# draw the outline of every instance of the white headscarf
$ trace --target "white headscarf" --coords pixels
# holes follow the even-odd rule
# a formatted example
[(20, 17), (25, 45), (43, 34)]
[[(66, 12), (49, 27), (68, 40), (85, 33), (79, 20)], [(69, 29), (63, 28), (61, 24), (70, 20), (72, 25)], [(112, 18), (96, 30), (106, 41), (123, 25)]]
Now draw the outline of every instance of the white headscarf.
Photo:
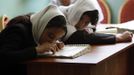
[(99, 14), (99, 18), (98, 22), (99, 22), (103, 20), (103, 15), (100, 7), (97, 1), (98, 0), (79, 0), (75, 2), (75, 3), (68, 7), (67, 14), (66, 13), (68, 21), (72, 26), (73, 24), (73, 26), (77, 24), (81, 17), (84, 12), (89, 11), (98, 10)]
[(50, 5), (46, 7), (46, 8), (39, 12), (32, 15), (31, 15), (30, 19), (32, 23), (32, 30), (34, 39), (36, 42), (37, 43), (38, 43), (41, 36), (43, 32), (49, 21), (55, 17), (60, 15), (64, 16), (62, 12), (59, 10), (57, 6), (54, 5)]
[[(75, 28), (75, 26), (78, 22), (83, 14), (84, 13), (87, 11), (89, 11), (98, 10), (99, 14), (98, 22), (99, 22), (103, 20), (103, 16), (102, 11), (97, 1), (98, 0), (79, 0), (75, 1), (75, 3), (70, 5), (71, 6), (61, 6), (59, 7), (62, 12), (66, 15), (68, 24), (67, 26), (67, 30), (68, 30), (67, 34), (64, 40), (66, 40), (76, 31), (77, 31)], [(94, 31), (90, 29), (92, 33)]]

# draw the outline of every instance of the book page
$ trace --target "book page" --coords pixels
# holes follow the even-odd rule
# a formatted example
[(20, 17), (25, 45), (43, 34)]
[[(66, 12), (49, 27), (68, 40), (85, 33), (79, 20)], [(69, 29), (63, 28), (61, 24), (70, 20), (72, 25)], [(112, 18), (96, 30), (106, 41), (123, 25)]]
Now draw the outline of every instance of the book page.
[(73, 58), (80, 56), (90, 51), (91, 50), (91, 46), (88, 44), (74, 44), (72, 45), (65, 45), (65, 47), (61, 50), (52, 55), (52, 53), (48, 53), (40, 54), (41, 55), (52, 57), (60, 57)]
[(125, 31), (130, 31), (134, 33), (134, 20), (126, 22), (125, 23), (115, 24), (101, 24), (97, 25), (96, 32), (99, 33), (107, 33), (114, 34), (121, 33)]
[(111, 24), (105, 24), (107, 25), (103, 24), (99, 24), (101, 25), (98, 25), (96, 29), (96, 33), (102, 33), (113, 34), (117, 34), (117, 28), (107, 28), (109, 27), (113, 27), (115, 25)]
[(72, 45), (68, 45), (66, 46), (61, 50), (60, 51), (55, 53), (54, 55), (57, 56), (72, 56), (80, 52), (81, 51), (82, 51), (89, 46), (82, 46), (78, 45), (80, 46), (76, 45), (74, 45), (70, 46)]
[(134, 30), (134, 20), (130, 21), (129, 21), (121, 24), (116, 27), (126, 29), (133, 30)]

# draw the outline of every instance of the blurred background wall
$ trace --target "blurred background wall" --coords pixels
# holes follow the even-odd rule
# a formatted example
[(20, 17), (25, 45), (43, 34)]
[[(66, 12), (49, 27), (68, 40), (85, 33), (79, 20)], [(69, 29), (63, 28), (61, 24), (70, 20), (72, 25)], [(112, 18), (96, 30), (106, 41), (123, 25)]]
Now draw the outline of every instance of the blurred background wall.
[[(12, 18), (18, 15), (27, 13), (32, 12), (36, 12), (42, 9), (47, 5), (49, 5), (47, 4), (51, 1), (49, 0), (0, 0), (0, 16), (4, 14), (6, 14), (6, 15), (10, 17), (8, 18)], [(118, 15), (121, 5), (123, 4), (124, 0), (106, 0), (107, 4), (109, 5), (112, 17), (111, 19), (111, 23), (118, 23)]]
[(49, 0), (0, 0), (0, 15), (6, 14), (7, 15), (11, 18), (12, 18), (18, 15), (27, 13), (31, 12), (35, 12), (40, 10), (44, 8), (49, 2)]

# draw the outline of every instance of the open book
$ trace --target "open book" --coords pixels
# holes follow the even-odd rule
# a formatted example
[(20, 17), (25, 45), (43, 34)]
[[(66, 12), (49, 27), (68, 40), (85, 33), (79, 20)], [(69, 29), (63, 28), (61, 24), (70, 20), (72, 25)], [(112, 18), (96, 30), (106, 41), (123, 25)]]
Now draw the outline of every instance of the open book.
[[(96, 33), (102, 33), (113, 34), (117, 34), (118, 31), (117, 28), (116, 28), (112, 26), (116, 26), (112, 24), (101, 24), (99, 25), (98, 25), (96, 29)], [(112, 27), (112, 28), (108, 28), (108, 27)]]
[(117, 26), (116, 26), (119, 34), (120, 33), (121, 33), (125, 31), (129, 31), (134, 33), (134, 20), (130, 21), (129, 21), (121, 24)]
[(96, 32), (99, 33), (113, 33), (114, 34), (119, 33), (123, 33), (125, 31), (130, 31), (134, 33), (134, 20), (126, 22), (125, 23), (117, 24), (101, 24), (97, 26), (97, 28)]
[(65, 45), (63, 49), (59, 51), (54, 54), (51, 53), (53, 52), (46, 52), (42, 54), (38, 54), (40, 58), (41, 57), (51, 57), (64, 58), (74, 58), (78, 57), (87, 53), (91, 50), (91, 46), (88, 44), (73, 44), (69, 45)]

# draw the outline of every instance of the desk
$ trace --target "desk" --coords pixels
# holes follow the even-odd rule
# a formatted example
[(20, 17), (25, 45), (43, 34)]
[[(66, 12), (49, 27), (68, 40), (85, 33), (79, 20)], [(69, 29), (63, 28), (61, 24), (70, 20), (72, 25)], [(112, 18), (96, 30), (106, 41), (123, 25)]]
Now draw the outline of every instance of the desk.
[(123, 43), (114, 44), (104, 45), (92, 45), (92, 51), (80, 57), (73, 59), (66, 59), (48, 58), (38, 58), (34, 60), (28, 62), (27, 65), (28, 75), (130, 75), (129, 68), (132, 65), (128, 65), (130, 61), (128, 59), (129, 55), (129, 51), (133, 50), (134, 48), (134, 40), (133, 42)]

